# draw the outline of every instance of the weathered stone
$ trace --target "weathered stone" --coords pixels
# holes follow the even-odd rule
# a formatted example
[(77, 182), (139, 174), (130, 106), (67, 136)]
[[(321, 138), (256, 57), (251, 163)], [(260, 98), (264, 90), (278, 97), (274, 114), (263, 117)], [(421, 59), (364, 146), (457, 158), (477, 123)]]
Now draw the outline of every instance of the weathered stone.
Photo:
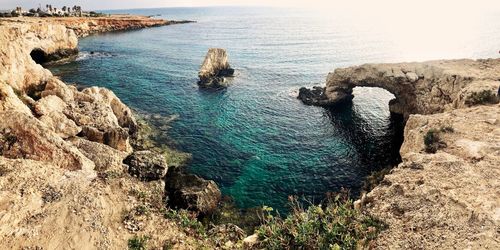
[(0, 113), (0, 136), (11, 138), (2, 145), (0, 145), (2, 155), (8, 158), (17, 159), (29, 159), (51, 163), (62, 168), (73, 170), (77, 170), (85, 168), (89, 169), (95, 166), (75, 148), (63, 140), (53, 132), (45, 125), (37, 119), (26, 114), (14, 111)]
[(227, 246), (227, 245), (231, 245), (231, 246), (238, 242), (244, 238), (246, 234), (245, 233), (242, 229), (237, 226), (233, 224), (221, 224), (223, 225), (218, 225), (214, 227), (208, 231), (208, 235), (212, 241), (214, 241), (218, 247)]
[[(385, 89), (395, 95), (396, 99), (390, 103), (390, 111), (404, 114), (406, 118), (411, 114), (431, 114), (451, 110), (458, 107), (471, 106), (473, 102), (468, 102), (464, 99), (469, 99), (471, 89), (488, 89), (488, 103), (498, 103), (498, 98), (494, 91), (498, 89), (498, 79), (500, 79), (500, 59), (476, 60), (465, 60), (446, 60), (417, 63), (377, 64), (367, 64), (353, 67), (337, 69), (328, 75), (324, 93), (318, 88), (310, 91), (302, 90), (302, 99), (308, 104), (323, 106), (332, 106), (338, 103), (353, 100), (352, 89), (356, 87), (377, 87)], [(479, 94), (480, 99), (487, 94)]]
[(75, 122), (67, 118), (63, 113), (57, 112), (51, 112), (44, 115), (39, 118), (41, 122), (47, 126), (59, 136), (64, 139), (76, 136), (78, 134), (82, 131), (82, 128), (76, 125)]
[(162, 179), (165, 175), (168, 169), (167, 163), (164, 157), (160, 154), (149, 151), (136, 151), (125, 159), (123, 162), (129, 166), (128, 170), (131, 175), (136, 177), (142, 180), (148, 181), (152, 181)]
[(201, 87), (211, 87), (216, 88), (223, 87), (227, 87), (226, 77), (234, 76), (234, 69), (231, 68), (228, 62), (228, 57), (227, 53), (224, 49), (216, 48), (211, 48), (208, 52), (199, 73), (199, 77), (200, 79), (198, 83)]
[(81, 138), (73, 138), (70, 142), (78, 148), (80, 152), (93, 162), (94, 162), (96, 171), (115, 171), (119, 172), (123, 170), (123, 160), (127, 157), (127, 153), (117, 150), (106, 145), (100, 143), (94, 142)]
[(215, 182), (203, 179), (195, 175), (185, 173), (179, 168), (170, 168), (165, 178), (165, 191), (167, 198), (167, 203), (169, 207), (186, 209), (203, 214), (211, 214), (217, 207), (221, 198), (221, 193)]

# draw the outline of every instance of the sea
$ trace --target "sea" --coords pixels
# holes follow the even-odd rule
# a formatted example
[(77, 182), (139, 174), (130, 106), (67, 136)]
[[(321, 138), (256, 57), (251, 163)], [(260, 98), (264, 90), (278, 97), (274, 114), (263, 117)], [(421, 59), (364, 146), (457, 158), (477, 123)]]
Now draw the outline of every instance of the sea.
[[(313, 203), (321, 202), (327, 193), (346, 189), (355, 197), (361, 192), (364, 180), (373, 172), (397, 164), (400, 160), (399, 151), (403, 138), (403, 118), (389, 112), (388, 103), (394, 96), (385, 90), (376, 88), (355, 88), (353, 103), (328, 109), (303, 105), (297, 98), (298, 88), (325, 84), (327, 74), (337, 68), (369, 63), (415, 61), (458, 58), (486, 58), (499, 56), (500, 24), (497, 13), (461, 16), (451, 12), (446, 16), (423, 13), (391, 13), (351, 12), (261, 7), (201, 7), (197, 8), (171, 8), (104, 11), (111, 14), (121, 13), (138, 14), (173, 20), (193, 20), (197, 22), (138, 30), (93, 35), (79, 40), (80, 55), (76, 60), (67, 64), (50, 66), (50, 70), (66, 82), (84, 86), (101, 86), (113, 90), (122, 101), (163, 131), (163, 135), (155, 139), (178, 150), (192, 154), (192, 159), (186, 166), (188, 171), (216, 182), (225, 196), (231, 197), (239, 208), (251, 208), (266, 205), (287, 212), (289, 196), (295, 196)], [(197, 85), (197, 74), (208, 49), (214, 47), (227, 49), (231, 66), (237, 70), (227, 89), (215, 90), (200, 89)]]

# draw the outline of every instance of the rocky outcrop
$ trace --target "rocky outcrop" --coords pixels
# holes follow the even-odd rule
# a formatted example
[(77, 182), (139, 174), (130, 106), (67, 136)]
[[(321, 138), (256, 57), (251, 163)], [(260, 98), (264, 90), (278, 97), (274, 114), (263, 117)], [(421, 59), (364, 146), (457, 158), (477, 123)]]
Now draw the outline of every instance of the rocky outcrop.
[(163, 26), (176, 24), (189, 23), (194, 21), (174, 21), (152, 18), (144, 16), (128, 15), (111, 15), (107, 17), (89, 18), (52, 18), (51, 22), (59, 23), (74, 31), (78, 37), (84, 37), (92, 34), (99, 33), (117, 31), (131, 30)]
[(163, 179), (168, 169), (167, 163), (164, 157), (160, 154), (155, 153), (151, 151), (136, 151), (131, 155), (127, 157), (123, 162), (129, 166), (128, 172), (132, 175), (142, 180), (149, 181), (158, 180)]
[[(376, 240), (378, 249), (446, 249), (451, 248), (468, 249), (494, 249), (498, 247), (500, 216), (499, 210), (500, 206), (500, 164), (500, 105), (492, 105), (454, 110), (432, 115), (413, 115), (408, 119), (405, 131), (405, 140), (401, 149), (402, 163), (386, 175), (381, 185), (360, 199), (365, 211), (387, 223), (388, 227)], [(439, 140), (445, 146), (438, 149), (436, 153), (426, 153), (424, 139), (430, 130), (439, 133)]]
[[(57, 56), (68, 56), (66, 52), (77, 49), (77, 37), (74, 31), (56, 23), (55, 19), (20, 18), (16, 19), (0, 19), (0, 207), (0, 244), (11, 249), (126, 249), (128, 240), (133, 236), (124, 224), (123, 214), (130, 211), (137, 211), (136, 207), (147, 208), (149, 212), (153, 210), (153, 200), (158, 210), (162, 208), (162, 182), (141, 182), (125, 174), (126, 167), (122, 161), (133, 151), (128, 140), (137, 133), (137, 124), (130, 109), (125, 105), (109, 90), (102, 88), (88, 88), (80, 91), (56, 78), (39, 64)], [(166, 240), (174, 238), (183, 241), (177, 244), (180, 248), (197, 248), (188, 245), (196, 241), (182, 233), (178, 227), (159, 213), (149, 213), (145, 222), (133, 219), (140, 225), (140, 233), (154, 236), (147, 245), (160, 249)]]
[(231, 68), (228, 61), (228, 56), (226, 50), (218, 48), (211, 48), (208, 52), (203, 63), (199, 73), (199, 80), (198, 84), (202, 87), (216, 88), (225, 87), (229, 86), (226, 80), (226, 77), (230, 77), (234, 75), (234, 69)]
[(211, 214), (217, 207), (221, 198), (221, 193), (215, 182), (211, 181), (205, 180), (195, 175), (185, 173), (179, 168), (170, 168), (165, 178), (165, 190), (168, 207), (187, 209), (204, 215)]
[(396, 98), (389, 104), (392, 112), (402, 114), (407, 117), (411, 114), (431, 114), (484, 103), (498, 103), (497, 93), (500, 76), (500, 59), (474, 60), (445, 60), (420, 63), (376, 64), (367, 64), (353, 67), (337, 69), (328, 75), (325, 90), (316, 89), (313, 91), (301, 90), (302, 94), (298, 97), (307, 104), (323, 106), (332, 106), (342, 102), (349, 101), (353, 98), (351, 90), (355, 87), (377, 87), (385, 89), (393, 94)]
[(407, 118), (403, 142), (400, 152), (403, 162), (387, 175), (379, 186), (355, 203), (356, 207), (386, 223), (387, 227), (376, 240), (376, 249), (435, 249), (468, 248), (495, 249), (498, 245), (500, 219), (498, 211), (500, 204), (498, 193), (500, 186), (500, 155), (498, 150), (500, 145), (500, 109), (499, 103), (500, 71), (500, 59), (472, 60), (460, 60), (434, 61), (421, 63), (369, 64), (336, 70), (328, 75), (326, 87), (316, 87), (312, 90), (303, 88), (299, 92), (299, 97), (305, 104), (332, 107), (343, 102), (351, 102), (354, 87), (379, 87), (391, 92), (396, 98), (389, 103), (390, 111), (401, 114)]

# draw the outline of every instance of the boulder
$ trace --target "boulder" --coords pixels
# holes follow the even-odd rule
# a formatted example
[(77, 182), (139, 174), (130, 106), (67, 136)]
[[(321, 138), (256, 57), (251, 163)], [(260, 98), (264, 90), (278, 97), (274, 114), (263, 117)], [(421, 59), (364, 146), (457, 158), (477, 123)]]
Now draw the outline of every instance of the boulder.
[(76, 125), (75, 122), (67, 118), (63, 113), (55, 112), (51, 112), (40, 117), (39, 120), (43, 123), (59, 136), (63, 139), (74, 137), (82, 131), (82, 128)]
[(127, 153), (117, 150), (106, 145), (100, 143), (94, 142), (81, 138), (72, 138), (71, 143), (78, 148), (78, 150), (95, 164), (95, 170), (100, 172), (107, 171), (115, 171), (120, 172), (123, 168), (123, 160), (127, 157)]
[(167, 199), (167, 205), (175, 209), (186, 209), (205, 215), (213, 213), (216, 209), (221, 198), (221, 193), (215, 182), (203, 179), (195, 175), (185, 173), (179, 168), (171, 168), (168, 172), (165, 179), (165, 191)]
[(231, 68), (228, 62), (228, 56), (226, 50), (218, 48), (210, 48), (206, 56), (202, 66), (199, 72), (199, 79), (198, 84), (202, 87), (214, 88), (227, 87), (228, 85), (225, 77), (230, 77), (234, 75), (234, 69)]
[(244, 239), (246, 235), (244, 231), (239, 227), (233, 224), (227, 224), (217, 225), (208, 231), (208, 235), (218, 247), (220, 247), (228, 245), (233, 245), (239, 241)]
[(307, 105), (326, 106), (328, 106), (329, 100), (327, 96), (325, 94), (325, 88), (323, 87), (315, 86), (311, 89), (310, 89), (303, 87), (299, 89), (299, 94), (297, 98)]
[(136, 151), (125, 159), (123, 162), (129, 166), (129, 173), (134, 176), (142, 180), (148, 181), (152, 181), (157, 180), (164, 178), (168, 168), (167, 163), (165, 159), (161, 154), (155, 153), (151, 151)]

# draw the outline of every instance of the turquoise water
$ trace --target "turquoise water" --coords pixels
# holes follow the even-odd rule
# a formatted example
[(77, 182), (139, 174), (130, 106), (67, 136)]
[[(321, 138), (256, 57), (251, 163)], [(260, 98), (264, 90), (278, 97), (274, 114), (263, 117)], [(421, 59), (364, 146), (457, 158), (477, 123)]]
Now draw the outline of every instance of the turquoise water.
[[(80, 41), (81, 56), (74, 62), (49, 68), (67, 82), (88, 86), (98, 85), (112, 89), (124, 102), (136, 110), (153, 115), (151, 121), (163, 128), (168, 135), (157, 139), (194, 155), (189, 167), (190, 171), (217, 182), (225, 195), (232, 196), (240, 207), (252, 207), (264, 204), (285, 210), (288, 195), (302, 196), (314, 201), (320, 201), (328, 191), (337, 191), (342, 187), (349, 188), (355, 195), (359, 192), (363, 179), (373, 171), (398, 162), (402, 133), (401, 119), (390, 115), (387, 104), (393, 95), (380, 89), (355, 89), (356, 97), (352, 104), (332, 110), (302, 105), (295, 97), (299, 87), (323, 84), (327, 74), (335, 68), (368, 62), (383, 62), (458, 57), (484, 57), (496, 55), (495, 43), (481, 42), (481, 37), (499, 36), (488, 30), (477, 36), (479, 45), (469, 40), (464, 40), (464, 46), (431, 48), (437, 52), (431, 55), (415, 52), (428, 50), (418, 47), (408, 50), (413, 45), (393, 36), (387, 36), (387, 30), (373, 29), (372, 22), (354, 25), (352, 17), (323, 15), (294, 10), (254, 8), (174, 8), (166, 9), (132, 10), (117, 12), (150, 15), (161, 14), (163, 18), (197, 20), (197, 23), (91, 36)], [(209, 47), (220, 47), (228, 49), (231, 64), (237, 71), (230, 88), (220, 91), (199, 90), (196, 84), (198, 70)], [(178, 117), (168, 125), (161, 117)]]

